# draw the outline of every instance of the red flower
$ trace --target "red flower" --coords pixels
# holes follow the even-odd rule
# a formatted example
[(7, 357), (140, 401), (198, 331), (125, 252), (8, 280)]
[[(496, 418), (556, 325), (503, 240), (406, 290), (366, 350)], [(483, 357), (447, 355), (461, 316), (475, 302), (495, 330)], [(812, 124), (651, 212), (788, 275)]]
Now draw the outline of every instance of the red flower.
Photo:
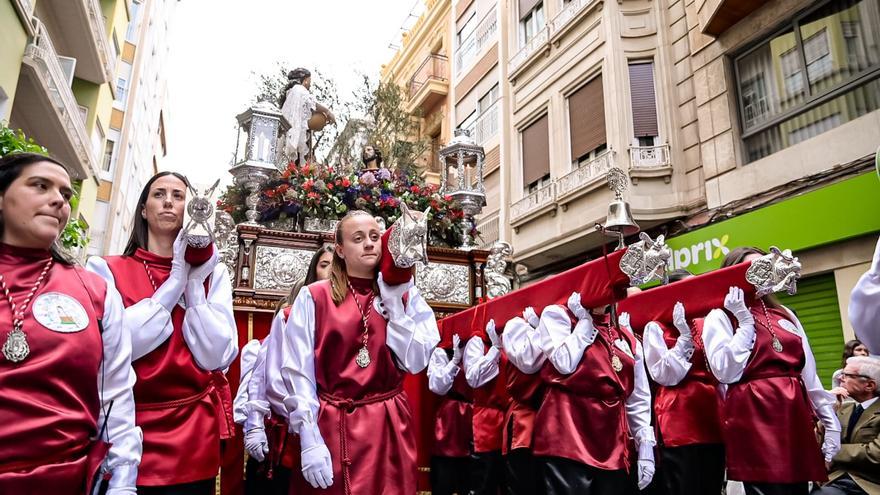
[(302, 186), (305, 191), (309, 191), (312, 189), (313, 185), (313, 183), (312, 179), (308, 179)]
[(327, 190), (332, 190), (334, 185), (332, 182), (328, 182), (327, 181), (326, 186), (329, 189)]
[(453, 198), (449, 195), (444, 195), (443, 198), (446, 201), (451, 201), (452, 199)]
[(417, 194), (419, 194), (420, 190), (419, 186), (417, 185), (412, 185), (410, 189), (412, 193)]
[(346, 177), (345, 177), (342, 179), (342, 183), (343, 187), (347, 188), (350, 187), (351, 183), (349, 179)]

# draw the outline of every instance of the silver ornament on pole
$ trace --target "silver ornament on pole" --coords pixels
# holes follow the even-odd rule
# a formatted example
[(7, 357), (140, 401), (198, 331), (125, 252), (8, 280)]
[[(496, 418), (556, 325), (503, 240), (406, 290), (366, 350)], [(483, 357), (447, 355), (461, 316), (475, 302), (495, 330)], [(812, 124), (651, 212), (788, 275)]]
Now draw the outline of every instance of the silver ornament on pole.
[(483, 177), (485, 154), (483, 147), (475, 143), (466, 129), (456, 129), (452, 140), (438, 151), (441, 171), (441, 183), (440, 192), (450, 196), (459, 203), (464, 214), (462, 222), (463, 236), (462, 250), (474, 249), (470, 233), (474, 225), (474, 217), (480, 214), (486, 204)]
[(606, 235), (610, 237), (614, 237), (618, 239), (618, 244), (616, 250), (625, 248), (624, 237), (638, 233), (640, 228), (633, 218), (630, 206), (623, 198), (623, 192), (627, 189), (628, 176), (623, 170), (617, 167), (613, 167), (606, 173), (606, 180), (609, 186), (614, 193), (615, 197), (609, 205), (605, 224), (597, 224), (596, 229), (601, 231)]

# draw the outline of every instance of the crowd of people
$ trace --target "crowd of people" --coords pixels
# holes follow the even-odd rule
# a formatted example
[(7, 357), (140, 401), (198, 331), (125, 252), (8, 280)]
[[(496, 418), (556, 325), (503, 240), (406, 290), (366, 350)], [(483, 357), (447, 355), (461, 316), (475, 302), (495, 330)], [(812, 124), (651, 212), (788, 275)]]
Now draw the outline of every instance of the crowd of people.
[[(880, 363), (869, 351), (880, 347), (880, 243), (871, 268), (854, 290), (849, 316), (861, 341), (849, 342), (832, 390), (823, 389), (806, 334), (796, 315), (770, 295), (758, 297), (741, 284), (741, 268), (764, 254), (755, 248), (732, 249), (720, 270), (699, 276), (673, 271), (669, 284), (641, 292), (631, 287), (618, 307), (582, 288), (565, 301), (540, 307), (509, 308), (522, 315), (468, 329), (440, 323), (412, 281), (397, 284), (380, 260), (389, 256), (382, 229), (371, 214), (353, 210), (338, 223), (334, 243), (317, 250), (305, 275), (277, 311), (266, 339), (249, 342), (241, 351), (241, 382), (233, 399), (225, 373), (238, 354), (230, 278), (215, 254), (197, 261), (189, 257), (183, 221), (188, 183), (182, 175), (163, 171), (148, 181), (139, 198), (127, 247), (120, 256), (92, 257), (83, 269), (53, 247), (70, 215), (71, 177), (63, 164), (45, 156), (22, 153), (0, 158), (0, 317), (6, 320), (0, 363), (0, 452), (0, 494), (213, 494), (223, 444), (235, 434), (234, 422), (243, 426), (248, 493), (414, 494), (417, 490), (415, 421), (403, 384), (405, 375), (427, 372), (428, 389), (439, 397), (433, 429), (431, 480), (433, 494), (529, 494), (722, 493), (733, 480), (748, 494), (880, 493)], [(667, 308), (668, 317), (643, 323), (640, 312), (647, 302)]]

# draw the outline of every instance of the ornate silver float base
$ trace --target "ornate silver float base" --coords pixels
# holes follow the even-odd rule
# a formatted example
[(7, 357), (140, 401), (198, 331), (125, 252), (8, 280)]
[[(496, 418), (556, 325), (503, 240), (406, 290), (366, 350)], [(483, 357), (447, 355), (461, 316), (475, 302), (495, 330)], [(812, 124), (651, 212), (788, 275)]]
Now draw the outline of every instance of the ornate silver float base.
[(339, 220), (321, 219), (314, 217), (305, 217), (303, 224), (303, 229), (305, 232), (318, 233), (334, 233), (338, 224)]

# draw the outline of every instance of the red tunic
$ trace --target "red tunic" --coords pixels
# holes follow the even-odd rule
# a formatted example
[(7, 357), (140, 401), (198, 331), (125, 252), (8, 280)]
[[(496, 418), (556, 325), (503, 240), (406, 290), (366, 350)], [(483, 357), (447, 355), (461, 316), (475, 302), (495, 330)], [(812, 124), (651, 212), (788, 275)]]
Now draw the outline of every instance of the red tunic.
[(453, 385), (449, 392), (441, 398), (435, 418), (434, 429), (434, 444), (431, 452), (433, 456), (454, 457), (466, 457), (470, 455), (473, 438), (472, 423), (473, 417), (472, 392), (466, 381), (463, 371), (459, 371), (454, 380)]
[[(133, 389), (136, 406), (136, 422), (143, 430), (143, 455), (136, 484), (143, 486), (160, 486), (186, 483), (212, 478), (217, 474), (221, 461), (220, 439), (229, 437), (231, 420), (226, 400), (230, 399), (227, 382), (223, 373), (206, 371), (198, 366), (183, 337), (182, 329), (185, 310), (177, 304), (172, 312), (173, 331), (170, 337), (153, 351), (132, 363), (138, 379)], [(149, 265), (150, 272), (157, 286), (161, 286), (170, 274), (171, 258), (161, 257), (139, 248), (133, 256), (118, 256), (105, 258), (126, 308), (154, 295), (154, 290), (143, 262)], [(183, 462), (187, 469), (180, 469)]]
[(542, 390), (542, 379), (539, 372), (531, 375), (523, 373), (507, 360), (504, 361), (504, 374), (506, 378), (506, 387), (511, 399), (505, 414), (502, 451), (505, 455), (511, 450), (522, 448), (531, 449), (534, 430), (534, 422), (540, 402)]
[(505, 371), (507, 364), (507, 357), (502, 353), (500, 357), (499, 368), (499, 375), (480, 387), (473, 390), (474, 403), (473, 408), (473, 421), (474, 453), (485, 453), (502, 450), (504, 422), (505, 414), (510, 403), (510, 397), (507, 393)]
[[(722, 398), (718, 388), (719, 383), (708, 368), (701, 337), (703, 324), (703, 318), (693, 320), (694, 351), (691, 360), (691, 367), (684, 379), (673, 387), (657, 386), (654, 408), (664, 447), (676, 447), (698, 444), (722, 444), (721, 422)], [(675, 345), (679, 334), (672, 326), (660, 325), (663, 331), (664, 339), (669, 348)]]
[[(3, 396), (0, 407), (0, 493), (22, 494), (38, 492), (56, 495), (79, 495), (85, 493), (109, 448), (109, 444), (94, 440), (98, 432), (97, 421), (101, 405), (98, 387), (98, 379), (103, 352), (103, 344), (98, 321), (103, 318), (106, 284), (101, 278), (78, 267), (65, 265), (55, 262), (27, 310), (23, 326), (30, 349), (30, 355), (22, 362), (13, 363), (0, 356), (0, 386)], [(0, 244), (0, 272), (15, 302), (21, 305), (49, 259), (48, 251), (18, 248)], [(39, 296), (54, 292), (75, 298), (88, 314), (88, 325), (84, 330), (67, 333), (50, 330), (35, 319), (31, 310)], [(5, 300), (0, 303), (1, 338), (4, 343), (13, 321), (10, 305)]]
[(780, 327), (779, 320), (790, 320), (790, 316), (784, 311), (767, 308), (773, 330), (783, 346), (783, 352), (775, 352), (772, 347), (772, 337), (766, 326), (766, 319), (761, 306), (750, 308), (756, 323), (756, 341), (740, 381), (728, 387), (725, 404), (724, 436), (729, 479), (748, 482), (793, 483), (813, 481), (825, 481), (827, 477), (820, 445), (816, 439), (814, 413), (801, 377), (805, 357), (800, 336)]
[[(586, 350), (574, 372), (569, 375), (560, 374), (552, 365), (545, 366), (541, 373), (546, 387), (543, 401), (534, 423), (534, 455), (564, 457), (586, 465), (606, 470), (628, 469), (630, 451), (629, 430), (626, 416), (625, 401), (634, 389), (634, 359), (618, 348), (614, 350), (624, 366), (620, 372), (615, 372), (612, 367), (607, 319), (599, 320), (594, 317), (594, 323), (599, 332), (595, 340)], [(635, 338), (623, 330), (620, 335), (626, 340), (631, 349), (635, 350)], [(611, 328), (610, 333), (617, 338), (618, 332)]]
[[(398, 368), (391, 350), (386, 344), (386, 321), (375, 309), (370, 314), (368, 349), (372, 362), (364, 369), (355, 364), (363, 332), (362, 319), (354, 296), (365, 310), (372, 284), (371, 280), (350, 278), (357, 295), (350, 294), (338, 307), (332, 302), (330, 281), (321, 281), (307, 286), (315, 305), (315, 375), (320, 402), (318, 426), (332, 458), (334, 476), (332, 486), (325, 490), (312, 488), (301, 476), (293, 476), (290, 493), (298, 495), (367, 494), (392, 493), (411, 494), (416, 492), (416, 446), (410, 406), (402, 389), (404, 372)], [(348, 467), (343, 473), (343, 463)]]

